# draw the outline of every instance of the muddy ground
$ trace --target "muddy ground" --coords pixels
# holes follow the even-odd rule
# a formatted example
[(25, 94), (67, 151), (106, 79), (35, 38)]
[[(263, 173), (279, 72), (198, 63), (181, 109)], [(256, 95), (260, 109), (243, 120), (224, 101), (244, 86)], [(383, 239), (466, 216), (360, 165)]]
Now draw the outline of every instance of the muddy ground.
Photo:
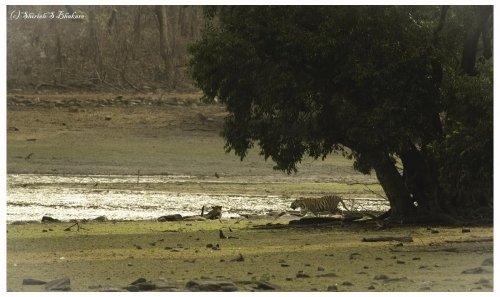
[[(291, 227), (287, 225), (289, 216), (274, 220), (228, 220), (208, 222), (90, 222), (82, 224), (83, 229), (64, 231), (71, 224), (67, 222), (46, 224), (34, 223), (7, 226), (7, 290), (12, 291), (45, 291), (44, 285), (22, 285), (23, 279), (32, 278), (48, 281), (66, 277), (71, 278), (71, 291), (99, 291), (109, 289), (120, 290), (142, 276), (158, 285), (168, 283), (169, 290), (187, 290), (186, 283), (195, 279), (231, 281), (239, 291), (264, 290), (257, 282), (264, 281), (280, 291), (493, 291), (493, 268), (488, 261), (493, 255), (493, 227), (468, 226), (471, 232), (463, 233), (462, 229), (437, 226), (395, 226), (389, 229), (378, 230), (376, 225), (343, 224), (320, 227)], [(363, 191), (381, 192), (374, 176), (359, 174), (352, 170), (352, 162), (336, 155), (322, 161), (304, 159), (297, 174), (290, 176), (272, 170), (273, 162), (265, 162), (255, 148), (243, 162), (231, 153), (224, 153), (224, 141), (219, 136), (225, 114), (223, 106), (202, 104), (199, 100), (201, 93), (129, 94), (80, 93), (64, 94), (41, 93), (10, 93), (7, 102), (7, 170), (9, 174), (19, 173), (68, 175), (73, 174), (188, 175), (215, 182), (204, 188), (195, 182), (154, 186), (156, 190), (187, 192), (200, 191), (219, 193), (234, 193), (271, 194), (294, 196), (315, 196), (335, 192), (354, 195)], [(380, 236), (412, 236), (413, 242), (362, 242), (363, 237)], [(238, 239), (219, 239), (219, 228)], [(124, 185), (108, 185), (108, 187), (148, 187), (140, 184)], [(207, 248), (208, 244), (219, 245), (220, 249)], [(241, 252), (244, 261), (237, 261)]]

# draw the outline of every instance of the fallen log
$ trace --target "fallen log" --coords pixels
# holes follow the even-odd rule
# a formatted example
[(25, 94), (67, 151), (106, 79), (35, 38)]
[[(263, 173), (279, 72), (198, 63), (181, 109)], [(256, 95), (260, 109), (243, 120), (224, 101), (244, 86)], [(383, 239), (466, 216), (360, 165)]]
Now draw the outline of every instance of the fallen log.
[(382, 236), (378, 237), (364, 238), (363, 237), (362, 242), (381, 242), (390, 241), (409, 242), (413, 242), (413, 238), (410, 236), (397, 237), (393, 236)]

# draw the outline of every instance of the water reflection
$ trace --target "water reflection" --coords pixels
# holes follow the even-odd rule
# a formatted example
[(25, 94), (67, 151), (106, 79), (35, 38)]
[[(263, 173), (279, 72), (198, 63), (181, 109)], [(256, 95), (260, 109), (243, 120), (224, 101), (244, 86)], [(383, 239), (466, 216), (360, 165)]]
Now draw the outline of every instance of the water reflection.
[[(270, 212), (278, 212), (290, 210), (289, 206), (294, 198), (271, 195), (240, 195), (192, 193), (177, 193), (161, 191), (127, 190), (113, 190), (91, 189), (87, 187), (65, 187), (60, 185), (66, 183), (79, 183), (86, 185), (93, 183), (137, 183), (137, 176), (67, 176), (45, 175), (8, 175), (7, 222), (18, 221), (40, 220), (42, 216), (47, 215), (61, 220), (82, 219), (91, 219), (103, 215), (109, 219), (126, 220), (135, 220), (154, 219), (166, 214), (196, 215), (200, 213), (202, 206), (223, 205), (223, 218), (237, 217), (241, 214), (264, 214)], [(378, 197), (368, 195), (360, 196), (344, 195), (347, 204), (356, 210), (369, 210), (380, 211), (388, 208), (387, 201)], [(179, 183), (196, 180), (194, 176), (140, 176), (141, 182), (158, 183), (175, 182)], [(42, 187), (34, 186), (43, 183)]]

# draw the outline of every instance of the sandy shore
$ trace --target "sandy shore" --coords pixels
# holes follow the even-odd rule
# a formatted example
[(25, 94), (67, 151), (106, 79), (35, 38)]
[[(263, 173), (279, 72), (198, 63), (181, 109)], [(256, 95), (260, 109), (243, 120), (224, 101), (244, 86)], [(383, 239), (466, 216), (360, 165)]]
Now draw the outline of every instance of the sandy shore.
[[(199, 287), (186, 287), (187, 283), (210, 284), (230, 283), (230, 290), (247, 291), (260, 291), (272, 288), (278, 291), (325, 291), (329, 290), (348, 291), (493, 291), (493, 265), (489, 261), (493, 256), (493, 229), (489, 227), (470, 227), (470, 232), (464, 233), (462, 228), (397, 226), (383, 230), (376, 230), (376, 226), (365, 224), (332, 225), (319, 227), (296, 227), (288, 225), (289, 216), (274, 220), (232, 220), (193, 222), (157, 222), (153, 221), (87, 222), (65, 231), (71, 222), (14, 224), (7, 226), (7, 291), (46, 291), (45, 285), (23, 285), (24, 278), (48, 281), (69, 277), (71, 291), (98, 291), (135, 289), (130, 284), (141, 277), (154, 286), (143, 288), (161, 291), (184, 291), (195, 290)], [(364, 242), (362, 238), (372, 238), (378, 236), (411, 236), (412, 242), (385, 241), (381, 242)], [(219, 238), (219, 229), (223, 232), (227, 239)]]

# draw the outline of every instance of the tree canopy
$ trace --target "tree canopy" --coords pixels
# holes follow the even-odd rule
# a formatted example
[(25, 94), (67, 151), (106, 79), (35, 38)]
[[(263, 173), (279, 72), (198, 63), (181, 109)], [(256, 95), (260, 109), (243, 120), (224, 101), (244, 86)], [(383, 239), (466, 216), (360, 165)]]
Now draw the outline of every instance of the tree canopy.
[[(248, 7), (226, 6), (207, 9), (206, 14), (211, 21), (199, 41), (192, 46), (190, 65), (193, 78), (210, 101), (217, 97), (229, 110), (222, 135), (226, 140), (226, 149), (244, 158), (249, 148), (257, 144), (262, 155), (276, 162), (276, 168), (290, 173), (297, 170), (297, 165), (306, 155), (323, 159), (335, 151), (353, 159), (355, 168), (364, 173), (375, 172), (390, 202), (392, 217), (403, 218), (431, 212), (445, 213), (457, 217), (475, 217), (480, 206), (492, 212), (493, 167), (492, 58), (492, 6), (459, 7), (437, 6), (254, 6)], [(395, 163), (401, 163), (402, 170), (398, 170)]]

